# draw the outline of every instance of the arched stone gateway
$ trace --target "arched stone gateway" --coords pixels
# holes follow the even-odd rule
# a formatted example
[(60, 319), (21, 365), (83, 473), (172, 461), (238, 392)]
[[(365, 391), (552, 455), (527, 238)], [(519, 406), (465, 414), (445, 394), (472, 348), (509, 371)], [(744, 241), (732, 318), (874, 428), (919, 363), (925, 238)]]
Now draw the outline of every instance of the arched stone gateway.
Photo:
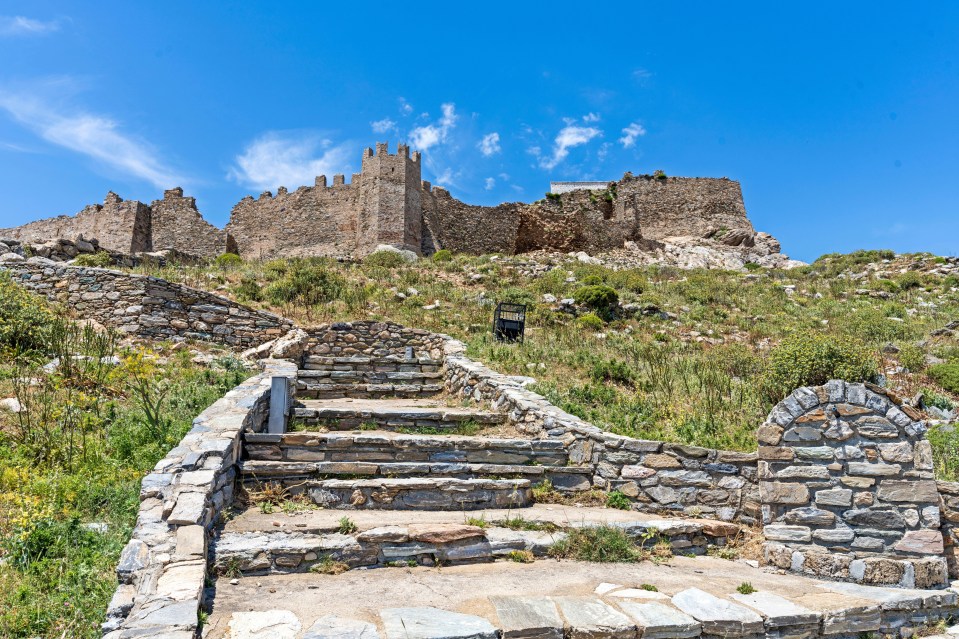
[(923, 588), (944, 586), (948, 578), (940, 520), (939, 495), (933, 473), (932, 449), (924, 436), (926, 428), (918, 413), (875, 386), (832, 381), (820, 387), (798, 389), (775, 407), (759, 430), (758, 474), (765, 539), (765, 557), (770, 564), (791, 571), (864, 583)]

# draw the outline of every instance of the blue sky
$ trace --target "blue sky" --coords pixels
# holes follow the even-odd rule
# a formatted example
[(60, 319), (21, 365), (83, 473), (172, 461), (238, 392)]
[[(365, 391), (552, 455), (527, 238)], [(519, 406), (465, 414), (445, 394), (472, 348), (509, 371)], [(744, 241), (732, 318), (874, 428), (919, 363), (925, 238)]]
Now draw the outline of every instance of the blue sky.
[(314, 174), (358, 171), (361, 149), (376, 142), (405, 140), (425, 152), (424, 178), (448, 186), (455, 196), (472, 203), (541, 199), (550, 179), (617, 179), (626, 171), (692, 176), (726, 176), (741, 181), (749, 214), (757, 229), (776, 234), (788, 254), (807, 261), (827, 252), (879, 247), (957, 255), (959, 245), (959, 2), (770, 3), (766, 2), (486, 3), (312, 3), (112, 2), (13, 1), (0, 2), (0, 228), (55, 214), (71, 214), (113, 190), (126, 199), (152, 200), (174, 185), (183, 185), (209, 220), (223, 226), (235, 201), (248, 194), (311, 183)]

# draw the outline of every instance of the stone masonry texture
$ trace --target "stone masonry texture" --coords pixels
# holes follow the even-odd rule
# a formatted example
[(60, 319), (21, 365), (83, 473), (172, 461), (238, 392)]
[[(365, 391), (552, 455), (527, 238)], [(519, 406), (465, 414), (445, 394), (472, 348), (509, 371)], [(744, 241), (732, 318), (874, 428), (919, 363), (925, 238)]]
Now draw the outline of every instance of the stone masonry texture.
[(421, 180), (421, 155), (403, 144), (391, 155), (385, 142), (363, 151), (361, 169), (349, 182), (338, 174), (329, 185), (326, 176), (318, 176), (313, 186), (302, 186), (291, 192), (281, 185), (275, 195), (268, 191), (255, 198), (248, 196), (235, 205), (224, 231), (204, 221), (192, 199), (178, 187), (164, 191), (164, 197), (148, 205), (109, 193), (103, 203), (88, 206), (74, 216), (59, 216), (0, 231), (0, 237), (26, 242), (43, 242), (60, 238), (95, 238), (104, 249), (128, 254), (169, 249), (208, 259), (228, 251), (249, 258), (308, 256), (356, 257), (366, 255), (385, 244), (427, 255), (441, 249), (465, 253), (518, 253), (542, 249), (569, 251), (600, 251), (621, 247), (626, 241), (659, 240), (675, 236), (722, 237), (751, 245), (755, 232), (747, 217), (739, 183), (728, 179), (637, 176), (627, 173), (620, 181), (603, 183), (597, 190), (578, 190), (554, 195), (533, 203), (505, 203), (495, 206), (470, 205), (456, 199), (445, 189)]

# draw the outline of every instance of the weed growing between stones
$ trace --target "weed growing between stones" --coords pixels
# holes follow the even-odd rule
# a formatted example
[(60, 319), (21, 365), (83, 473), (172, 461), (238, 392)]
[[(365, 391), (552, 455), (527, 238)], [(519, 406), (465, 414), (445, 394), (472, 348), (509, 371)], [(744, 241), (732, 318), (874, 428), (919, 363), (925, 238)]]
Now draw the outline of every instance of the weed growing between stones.
[(358, 531), (357, 525), (347, 516), (340, 517), (338, 531), (340, 534), (347, 535), (355, 533)]
[(506, 519), (494, 521), (495, 525), (507, 528), (513, 530), (555, 532), (560, 530), (560, 526), (551, 522), (545, 522), (526, 519), (521, 515), (507, 517)]
[(512, 550), (507, 555), (507, 560), (518, 563), (533, 563), (535, 559), (534, 554), (528, 550)]
[(641, 584), (640, 589), (651, 592), (659, 592), (657, 587), (655, 585), (649, 584)]
[(739, 594), (746, 595), (752, 594), (756, 592), (756, 590), (751, 583), (747, 582), (743, 582), (737, 587), (737, 591)]
[(652, 530), (640, 539), (639, 543), (633, 540), (623, 529), (615, 526), (601, 525), (603, 526), (575, 528), (568, 530), (565, 538), (552, 545), (548, 551), (550, 557), (600, 563), (625, 563), (649, 560), (657, 562), (666, 561), (673, 556), (669, 541), (660, 538), (656, 531)]
[(631, 510), (632, 506), (632, 503), (626, 495), (618, 491), (613, 491), (607, 494), (606, 503), (607, 507), (623, 510)]
[(350, 570), (349, 565), (343, 562), (335, 560), (332, 556), (326, 555), (320, 559), (317, 563), (310, 567), (310, 572), (318, 574), (331, 575), (338, 575)]

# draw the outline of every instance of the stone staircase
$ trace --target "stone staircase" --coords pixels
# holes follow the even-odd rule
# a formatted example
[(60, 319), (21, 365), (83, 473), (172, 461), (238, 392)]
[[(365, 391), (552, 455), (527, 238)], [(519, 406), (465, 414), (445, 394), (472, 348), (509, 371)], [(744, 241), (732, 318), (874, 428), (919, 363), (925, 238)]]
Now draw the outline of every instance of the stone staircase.
[(382, 357), (362, 356), (337, 357), (333, 356), (307, 355), (298, 376), (297, 395), (299, 399), (325, 399), (352, 398), (373, 399), (393, 397), (410, 398), (423, 398), (435, 396), (442, 392), (442, 363), (428, 358), (391, 355)]

